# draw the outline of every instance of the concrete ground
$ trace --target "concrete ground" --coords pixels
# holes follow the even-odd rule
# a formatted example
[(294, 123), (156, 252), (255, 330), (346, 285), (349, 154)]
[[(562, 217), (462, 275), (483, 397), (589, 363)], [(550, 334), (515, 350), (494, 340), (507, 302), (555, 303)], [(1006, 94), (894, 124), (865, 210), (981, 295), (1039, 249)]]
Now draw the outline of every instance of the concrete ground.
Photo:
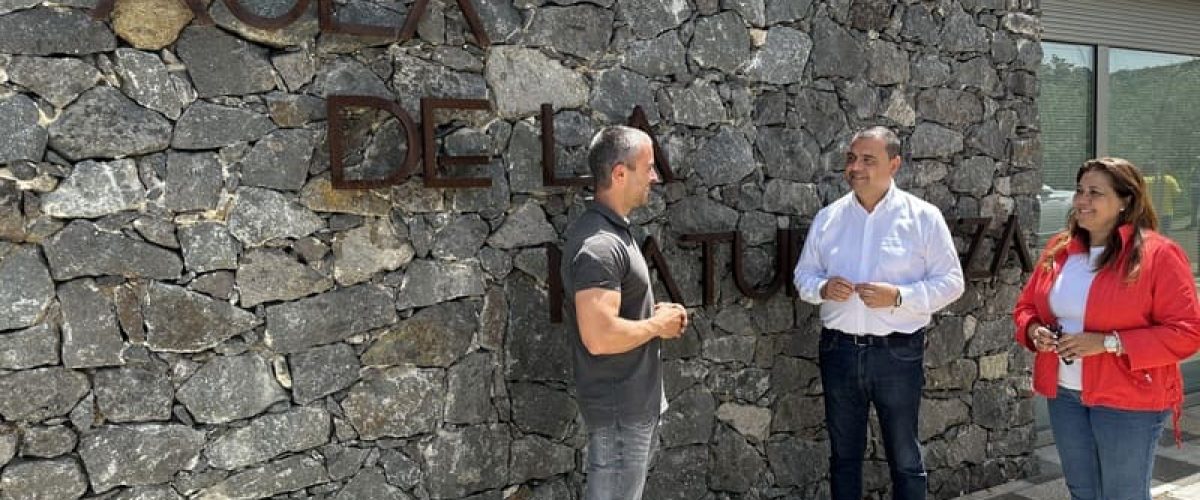
[[(1175, 446), (1169, 422), (1159, 443), (1153, 475), (1152, 497), (1156, 500), (1200, 500), (1200, 403), (1195, 402), (1198, 398), (1189, 396), (1190, 405), (1185, 408), (1181, 426), (1184, 441), (1181, 449)], [(1039, 433), (1038, 441), (1039, 447), (1034, 453), (1038, 457), (1041, 472), (1038, 476), (1008, 483), (959, 497), (959, 500), (1062, 500), (1070, 498), (1061, 473), (1060, 461), (1049, 430)]]

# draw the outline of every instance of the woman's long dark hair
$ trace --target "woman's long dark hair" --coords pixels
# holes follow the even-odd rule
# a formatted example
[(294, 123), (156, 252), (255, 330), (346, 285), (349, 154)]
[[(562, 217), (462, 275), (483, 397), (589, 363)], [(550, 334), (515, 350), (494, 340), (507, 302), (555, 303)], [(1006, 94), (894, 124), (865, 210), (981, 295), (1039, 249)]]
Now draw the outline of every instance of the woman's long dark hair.
[[(1142, 229), (1158, 230), (1158, 219), (1150, 199), (1145, 181), (1140, 169), (1127, 160), (1119, 158), (1105, 157), (1086, 161), (1078, 170), (1076, 176), (1077, 184), (1086, 172), (1101, 172), (1108, 177), (1117, 195), (1128, 202), (1124, 210), (1119, 212), (1117, 223), (1105, 243), (1105, 249), (1100, 255), (1096, 271), (1111, 266), (1124, 266), (1125, 281), (1134, 281), (1140, 272), (1141, 254), (1143, 240)], [(1071, 240), (1078, 238), (1089, 247), (1100, 242), (1090, 242), (1090, 233), (1079, 226), (1075, 212), (1071, 210), (1066, 229), (1057, 235), (1055, 244), (1047, 251), (1043, 263), (1047, 268), (1051, 266), (1059, 252), (1065, 251)], [(1132, 224), (1134, 230), (1131, 236), (1127, 261), (1118, 262), (1123, 250), (1123, 244), (1119, 228), (1126, 224)]]

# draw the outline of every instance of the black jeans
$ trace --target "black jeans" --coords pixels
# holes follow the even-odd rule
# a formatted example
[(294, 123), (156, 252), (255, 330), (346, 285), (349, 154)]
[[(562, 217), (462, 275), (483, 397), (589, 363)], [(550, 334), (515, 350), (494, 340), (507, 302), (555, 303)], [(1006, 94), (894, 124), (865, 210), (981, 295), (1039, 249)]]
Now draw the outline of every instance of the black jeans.
[(862, 464), (865, 452), (870, 404), (874, 404), (879, 420), (892, 483), (894, 499), (915, 500), (926, 498), (927, 475), (924, 469), (918, 435), (918, 418), (924, 381), (923, 362), (924, 331), (920, 330), (910, 335), (898, 334), (885, 338), (853, 337), (835, 330), (824, 329), (821, 335), (819, 361), (824, 394), (826, 424), (830, 439), (831, 456), (830, 461), (831, 491), (833, 500), (862, 500)]

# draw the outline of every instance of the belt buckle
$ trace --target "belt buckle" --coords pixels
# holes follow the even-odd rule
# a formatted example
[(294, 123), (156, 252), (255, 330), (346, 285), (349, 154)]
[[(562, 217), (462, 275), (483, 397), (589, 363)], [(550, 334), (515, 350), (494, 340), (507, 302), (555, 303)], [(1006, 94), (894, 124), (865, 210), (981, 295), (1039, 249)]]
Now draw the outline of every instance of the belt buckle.
[(852, 333), (853, 340), (853, 344), (859, 347), (863, 347), (871, 345), (871, 339), (866, 334), (854, 335)]

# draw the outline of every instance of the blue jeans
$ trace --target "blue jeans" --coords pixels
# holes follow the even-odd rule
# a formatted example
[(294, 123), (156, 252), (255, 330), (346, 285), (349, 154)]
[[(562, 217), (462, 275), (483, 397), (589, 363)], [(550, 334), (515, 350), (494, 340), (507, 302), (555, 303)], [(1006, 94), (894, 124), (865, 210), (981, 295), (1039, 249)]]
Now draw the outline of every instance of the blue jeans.
[(1128, 411), (1099, 406), (1088, 407), (1082, 404), (1079, 391), (1058, 387), (1056, 398), (1047, 400), (1050, 422), (1065, 478), (1072, 500), (1149, 500), (1155, 449), (1169, 411)]
[(617, 415), (610, 424), (596, 427), (588, 425), (587, 476), (585, 490), (582, 500), (639, 500), (642, 496), (658, 427), (658, 416), (635, 418)]
[(851, 338), (834, 330), (824, 329), (821, 335), (819, 361), (824, 394), (826, 424), (830, 439), (831, 456), (830, 460), (831, 494), (833, 500), (862, 500), (862, 466), (866, 445), (869, 409), (873, 403), (878, 415), (893, 488), (892, 499), (917, 500), (926, 498), (927, 475), (924, 469), (918, 435), (918, 418), (924, 379), (923, 364), (924, 330), (919, 330), (911, 335), (882, 338)]

